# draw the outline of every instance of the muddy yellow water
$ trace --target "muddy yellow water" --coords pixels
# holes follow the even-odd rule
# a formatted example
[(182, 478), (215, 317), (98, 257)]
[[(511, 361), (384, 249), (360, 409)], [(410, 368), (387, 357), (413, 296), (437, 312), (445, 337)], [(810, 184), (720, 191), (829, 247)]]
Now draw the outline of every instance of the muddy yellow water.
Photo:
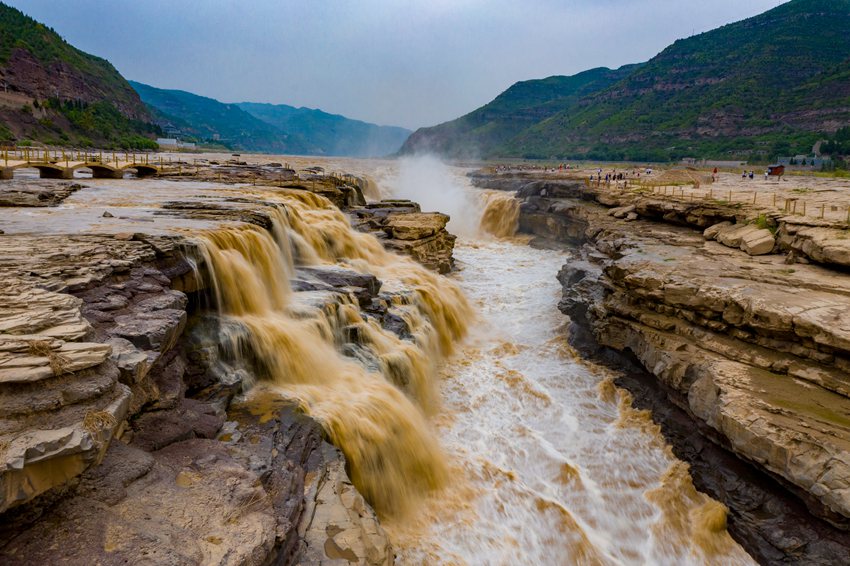
[[(304, 411), (322, 423), (331, 440), (346, 454), (353, 482), (383, 517), (406, 516), (424, 495), (445, 485), (448, 478), (446, 460), (426, 416), (438, 411), (437, 372), (440, 361), (463, 336), (472, 310), (457, 286), (411, 261), (385, 251), (375, 237), (354, 231), (345, 217), (325, 199), (309, 193), (245, 189), (270, 203), (274, 229), (270, 232), (254, 226), (222, 227), (202, 232), (197, 238), (210, 273), (221, 314), (247, 330), (247, 342), (237, 355), (258, 361), (259, 381), (251, 395), (274, 393), (297, 401)], [(374, 273), (397, 289), (408, 308), (401, 311), (415, 339), (407, 341), (383, 329), (375, 320), (364, 320), (353, 298), (333, 298), (313, 310), (294, 312), (289, 281), (297, 265), (339, 264)], [(341, 328), (358, 328), (362, 344), (381, 364), (371, 370), (338, 349)]]
[[(565, 318), (557, 309), (561, 288), (554, 275), (569, 257), (560, 252), (531, 249), (526, 242), (508, 238), (516, 224), (516, 209), (503, 194), (477, 193), (482, 208), (479, 234), (461, 237), (455, 252), (461, 271), (454, 277), (473, 305), (479, 318), (463, 348), (443, 367), (441, 385), (442, 411), (434, 420), (452, 479), (445, 489), (430, 494), (412, 518), (387, 522), (399, 564), (752, 564), (752, 560), (726, 533), (726, 508), (693, 488), (686, 464), (674, 457), (647, 413), (631, 409), (628, 394), (615, 388), (610, 371), (581, 361), (566, 342)], [(467, 181), (458, 174), (454, 181), (462, 187)]]
[[(519, 208), (508, 193), (481, 193), (469, 187), (461, 171), (430, 162), (357, 164), (359, 174), (371, 174), (383, 195), (415, 198), (428, 210), (448, 211), (454, 216), (449, 228), (461, 235), (455, 253), (460, 270), (448, 280), (384, 250), (375, 238), (353, 231), (344, 216), (323, 199), (306, 193), (265, 193), (260, 188), (157, 181), (95, 181), (55, 209), (17, 212), (9, 226), (23, 232), (37, 219), (47, 230), (111, 232), (118, 226), (150, 231), (189, 230), (198, 239), (211, 272), (220, 313), (246, 330), (247, 342), (236, 348), (259, 367), (254, 393), (291, 398), (326, 427), (330, 439), (345, 452), (354, 482), (383, 517), (400, 564), (751, 564), (751, 560), (727, 534), (724, 506), (693, 489), (686, 465), (674, 458), (648, 414), (631, 409), (628, 396), (613, 385), (611, 372), (580, 360), (566, 343), (565, 319), (556, 309), (561, 290), (554, 276), (569, 257), (560, 252), (536, 250), (515, 237)], [(394, 296), (392, 308), (408, 323), (413, 338), (404, 341), (361, 314), (352, 298), (306, 308), (290, 289), (289, 279), (299, 265), (338, 264), (376, 275)], [(162, 201), (207, 198), (211, 194), (256, 196), (273, 206), (274, 230), (242, 225), (223, 226), (154, 214)], [(355, 326), (374, 364), (365, 364), (341, 352), (342, 331)]]

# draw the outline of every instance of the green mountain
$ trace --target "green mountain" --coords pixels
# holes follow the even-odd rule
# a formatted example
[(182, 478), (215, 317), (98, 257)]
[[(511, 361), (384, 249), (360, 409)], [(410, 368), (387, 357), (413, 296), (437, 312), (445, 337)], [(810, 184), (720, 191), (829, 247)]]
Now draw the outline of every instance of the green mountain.
[(235, 149), (276, 153), (342, 156), (382, 156), (396, 152), (410, 133), (402, 128), (379, 126), (316, 110), (282, 105), (251, 103), (229, 104), (184, 91), (160, 89), (131, 80), (132, 85), (150, 108), (158, 123), (168, 131), (176, 131), (179, 135), (203, 141), (216, 141)]
[(132, 88), (108, 61), (81, 51), (66, 42), (52, 30), (15, 9), (0, 3), (0, 141), (39, 141), (59, 145), (97, 145), (103, 147), (156, 147), (151, 138), (157, 131), (146, 108)]
[(218, 141), (232, 148), (253, 151), (264, 151), (276, 153), (306, 153), (312, 149), (307, 143), (296, 137), (292, 137), (246, 112), (235, 104), (225, 104), (210, 98), (179, 90), (167, 90), (157, 88), (133, 81), (129, 82), (142, 99), (151, 109), (158, 122), (167, 129), (178, 129), (184, 137), (190, 137), (203, 141)]
[[(628, 75), (603, 89), (587, 94), (553, 115), (540, 120), (508, 139), (482, 148), (483, 156), (649, 160), (669, 160), (688, 156), (745, 159), (769, 159), (780, 153), (808, 153), (816, 140), (850, 122), (850, 0), (793, 0), (761, 15), (678, 41), (645, 64), (631, 69)], [(412, 150), (419, 131), (410, 138), (403, 151)], [(454, 121), (437, 128), (452, 129)]]
[(245, 102), (238, 105), (242, 109), (263, 121), (283, 131), (299, 137), (319, 149), (317, 153), (334, 156), (353, 156), (357, 157), (384, 156), (397, 152), (411, 132), (403, 128), (390, 126), (380, 126), (309, 108)]
[(600, 68), (585, 71), (573, 76), (554, 76), (543, 79), (517, 82), (490, 103), (456, 120), (432, 127), (418, 129), (403, 146), (402, 153), (434, 153), (456, 157), (473, 158), (480, 155), (487, 156), (494, 150), (534, 125), (572, 107), (584, 97), (603, 90), (629, 74), (637, 66), (631, 65), (615, 70)]

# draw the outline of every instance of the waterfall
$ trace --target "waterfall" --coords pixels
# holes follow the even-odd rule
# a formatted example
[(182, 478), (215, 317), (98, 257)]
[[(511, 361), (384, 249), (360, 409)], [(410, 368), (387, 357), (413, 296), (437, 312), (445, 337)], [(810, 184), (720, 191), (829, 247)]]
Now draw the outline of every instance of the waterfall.
[(487, 191), (480, 194), (485, 208), (479, 224), (479, 231), (500, 238), (506, 238), (516, 235), (519, 225), (519, 202), (512, 193), (508, 193), (496, 191)]
[[(463, 336), (472, 312), (459, 288), (451, 281), (429, 271), (410, 260), (385, 251), (376, 237), (354, 231), (345, 216), (326, 199), (305, 191), (253, 191), (269, 203), (274, 226), (271, 232), (252, 225), (239, 225), (202, 233), (198, 238), (221, 315), (245, 327), (249, 340), (240, 355), (257, 368), (259, 383), (254, 391), (272, 392), (293, 399), (308, 414), (322, 424), (332, 442), (346, 454), (354, 484), (382, 516), (402, 515), (420, 495), (443, 485), (448, 476), (445, 461), (426, 416), (438, 409), (437, 366)], [(290, 281), (297, 265), (339, 264), (380, 278), (393, 297), (391, 306), (407, 324), (413, 339), (404, 340), (360, 312), (354, 297), (345, 297), (308, 313), (294, 305)], [(372, 369), (341, 353), (342, 328), (358, 328), (359, 342), (380, 362)]]

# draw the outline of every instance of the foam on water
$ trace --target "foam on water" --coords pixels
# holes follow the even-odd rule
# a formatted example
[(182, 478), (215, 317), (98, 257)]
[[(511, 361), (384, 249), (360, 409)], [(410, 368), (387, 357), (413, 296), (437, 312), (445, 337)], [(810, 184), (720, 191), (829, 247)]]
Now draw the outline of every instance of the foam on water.
[(647, 413), (631, 409), (628, 394), (615, 388), (609, 370), (581, 361), (566, 342), (565, 317), (556, 309), (561, 289), (554, 275), (569, 257), (562, 253), (533, 249), (524, 242), (477, 237), (460, 239), (455, 254), (461, 269), (456, 279), (478, 311), (481, 319), (467, 344), (443, 370), (442, 394), (443, 414), (435, 420), (441, 443), (448, 454), (452, 480), (448, 488), (431, 496), (415, 518), (387, 524), (400, 564), (752, 564), (751, 559), (725, 531), (725, 507), (694, 489), (686, 465), (675, 458)]

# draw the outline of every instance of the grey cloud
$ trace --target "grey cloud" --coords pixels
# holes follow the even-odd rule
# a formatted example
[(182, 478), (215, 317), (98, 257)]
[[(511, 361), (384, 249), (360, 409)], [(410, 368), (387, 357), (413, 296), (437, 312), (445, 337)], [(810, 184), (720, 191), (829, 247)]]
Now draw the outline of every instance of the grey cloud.
[(413, 128), (452, 119), (484, 104), (515, 81), (571, 73), (598, 66), (614, 67), (650, 58), (674, 40), (763, 12), (782, 3), (777, 0), (735, 0), (689, 1), (663, 0), (533, 0), (515, 3), (504, 0), (367, 0), (355, 1), (229, 0), (181, 1), (167, 0), (7, 0), (10, 4), (50, 26), (77, 47), (110, 60), (127, 77), (164, 88), (180, 88), (229, 102), (246, 100), (314, 107), (369, 121)]

